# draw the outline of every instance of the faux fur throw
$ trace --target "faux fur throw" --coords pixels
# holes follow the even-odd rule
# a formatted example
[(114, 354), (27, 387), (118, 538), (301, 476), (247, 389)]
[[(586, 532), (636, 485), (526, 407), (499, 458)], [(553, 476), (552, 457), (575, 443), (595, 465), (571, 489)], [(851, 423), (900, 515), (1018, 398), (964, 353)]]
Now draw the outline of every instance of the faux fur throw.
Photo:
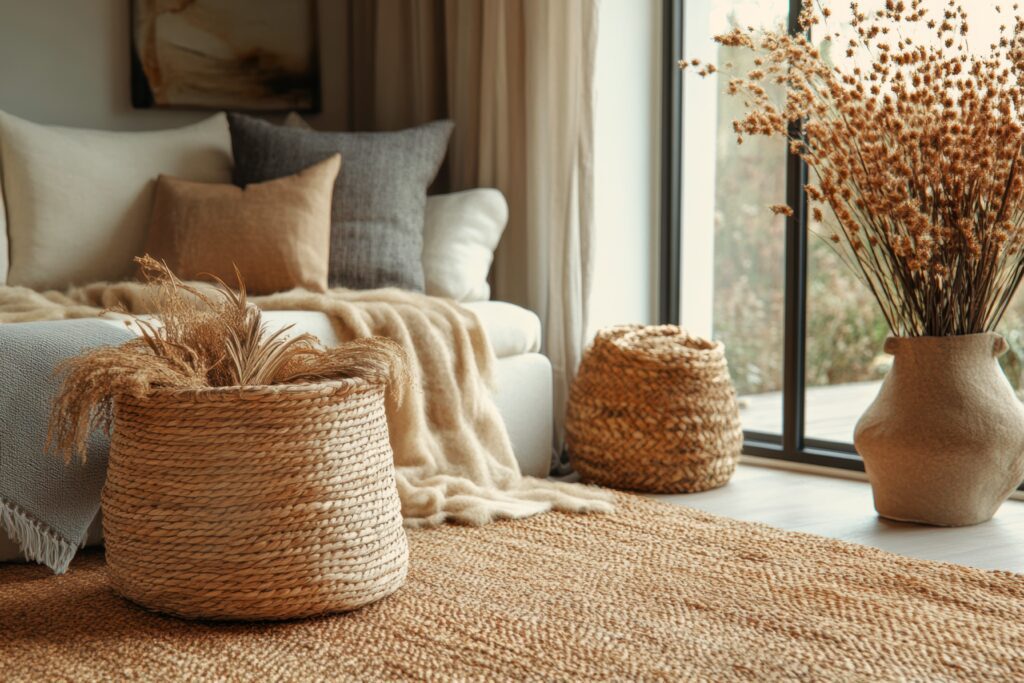
[[(485, 332), (475, 314), (447, 300), (394, 289), (357, 291), (338, 289), (320, 295), (300, 290), (250, 299), (265, 310), (313, 310), (328, 314), (340, 340), (381, 335), (400, 342), (409, 355), (412, 376), (423, 391), (413, 391), (399, 408), (389, 407), (390, 435), (395, 458), (398, 489), (407, 526), (435, 525), (449, 520), (478, 526), (500, 518), (522, 518), (553, 509), (576, 512), (609, 512), (612, 508), (610, 495), (596, 488), (522, 476), (514, 456), (507, 431), (489, 390), (495, 359)], [(24, 288), (0, 287), (0, 323), (91, 317), (99, 315), (103, 309), (121, 306), (135, 314), (151, 313), (151, 298), (142, 284), (127, 282), (114, 284), (100, 283), (62, 292), (38, 293)]]

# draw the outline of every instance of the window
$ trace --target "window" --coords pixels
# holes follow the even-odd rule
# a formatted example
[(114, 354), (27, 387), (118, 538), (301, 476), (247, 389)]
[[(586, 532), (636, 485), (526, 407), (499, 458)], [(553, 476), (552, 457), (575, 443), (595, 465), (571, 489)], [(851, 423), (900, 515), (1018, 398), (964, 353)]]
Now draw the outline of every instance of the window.
[[(724, 78), (701, 78), (691, 69), (682, 76), (674, 66), (680, 55), (746, 73), (752, 54), (718, 46), (711, 38), (735, 25), (784, 26), (795, 31), (800, 0), (665, 0), (667, 66), (664, 107), (666, 144), (662, 247), (662, 318), (724, 342), (741, 405), (747, 453), (819, 465), (863, 469), (852, 445), (853, 426), (877, 393), (891, 359), (881, 351), (888, 329), (869, 292), (815, 233), (824, 232), (808, 218), (802, 194), (807, 172), (799, 159), (788, 155), (782, 139), (746, 138), (737, 146), (731, 123), (742, 113), (742, 100), (724, 95)], [(1011, 382), (1021, 393), (1024, 368), (1024, 296), (1020, 296), (1004, 320), (1001, 330), (1011, 349), (1001, 360)], [(988, 45), (986, 31), (999, 25), (994, 17), (973, 19), (983, 34), (977, 45)], [(770, 213), (768, 204), (788, 203), (796, 212), (788, 219)], [(832, 2), (838, 12), (849, 11), (848, 3)], [(928, 0), (940, 12), (946, 0)]]

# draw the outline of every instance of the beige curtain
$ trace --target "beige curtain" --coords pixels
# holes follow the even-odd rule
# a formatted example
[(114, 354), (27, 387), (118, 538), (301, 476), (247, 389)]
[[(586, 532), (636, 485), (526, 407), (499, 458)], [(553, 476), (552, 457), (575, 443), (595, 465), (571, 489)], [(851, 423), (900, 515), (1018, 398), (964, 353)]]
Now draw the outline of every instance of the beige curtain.
[(510, 222), (496, 255), (493, 277), (495, 297), (535, 310), (544, 324), (544, 344), (555, 370), (556, 448), (561, 446), (565, 400), (585, 342), (586, 310), (591, 276), (593, 217), (593, 81), (597, 27), (597, 0), (346, 0), (344, 23), (347, 41), (344, 126), (354, 129), (396, 129), (447, 116), (456, 123), (449, 159), (434, 189), (438, 191), (487, 186), (501, 188), (510, 203)]

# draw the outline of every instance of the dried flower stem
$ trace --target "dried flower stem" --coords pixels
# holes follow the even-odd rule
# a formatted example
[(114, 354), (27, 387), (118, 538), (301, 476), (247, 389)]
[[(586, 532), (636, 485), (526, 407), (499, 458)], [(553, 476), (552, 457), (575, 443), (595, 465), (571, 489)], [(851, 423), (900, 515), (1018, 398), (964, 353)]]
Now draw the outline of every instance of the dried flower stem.
[[(743, 77), (730, 78), (727, 93), (744, 98), (749, 112), (733, 124), (741, 143), (744, 135), (784, 136), (792, 152), (805, 160), (815, 179), (805, 187), (814, 220), (824, 221), (826, 207), (836, 227), (829, 237), (838, 254), (856, 271), (874, 295), (894, 335), (958, 335), (994, 330), (1024, 277), (1024, 178), (1020, 167), (1024, 136), (1024, 23), (1013, 4), (1012, 27), (1000, 26), (999, 39), (984, 56), (970, 52), (968, 15), (958, 0), (950, 0), (935, 18), (921, 0), (886, 0), (883, 9), (868, 12), (852, 1), (851, 37), (840, 45), (843, 33), (828, 24), (832, 13), (825, 2), (804, 0), (799, 35), (776, 30), (734, 29), (714, 39), (722, 45), (755, 51), (755, 67)], [(774, 102), (764, 83), (784, 86), (785, 103)], [(701, 76), (716, 70), (693, 60), (680, 62), (680, 68), (698, 67)], [(845, 60), (834, 65), (828, 55), (837, 47), (845, 51)], [(819, 49), (807, 35), (824, 34)], [(929, 42), (914, 38), (929, 30)]]

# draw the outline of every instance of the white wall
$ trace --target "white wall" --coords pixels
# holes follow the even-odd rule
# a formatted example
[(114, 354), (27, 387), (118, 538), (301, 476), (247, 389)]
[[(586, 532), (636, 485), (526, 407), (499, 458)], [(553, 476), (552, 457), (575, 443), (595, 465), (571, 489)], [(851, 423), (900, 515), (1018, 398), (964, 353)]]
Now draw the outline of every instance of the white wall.
[[(210, 112), (132, 109), (130, 93), (130, 0), (0, 0), (0, 110), (41, 123), (124, 130), (161, 128), (185, 125), (208, 116)], [(340, 112), (339, 93), (329, 85), (339, 82), (338, 71), (343, 63), (343, 45), (330, 39), (336, 32), (321, 30), (321, 60), (323, 113), (309, 118), (313, 124), (330, 128)], [(322, 27), (340, 22), (338, 6), (329, 0), (319, 0), (319, 19)]]
[(650, 323), (656, 319), (660, 162), (661, 2), (657, 0), (600, 0), (595, 87), (595, 264), (590, 306), (589, 330), (591, 334), (603, 326), (622, 323)]

